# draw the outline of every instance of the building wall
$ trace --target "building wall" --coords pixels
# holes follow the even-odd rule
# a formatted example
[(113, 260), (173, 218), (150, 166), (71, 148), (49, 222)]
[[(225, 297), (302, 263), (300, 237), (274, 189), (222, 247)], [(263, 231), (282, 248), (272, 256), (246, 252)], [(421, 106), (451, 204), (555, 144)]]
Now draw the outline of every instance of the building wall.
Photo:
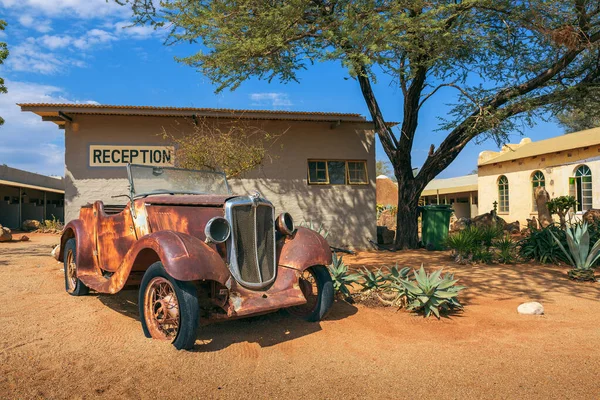
[[(479, 175), (478, 179), (479, 191), (479, 207), (482, 212), (487, 212), (493, 208), (493, 202), (498, 200), (498, 189), (497, 182), (500, 175), (505, 175), (509, 183), (509, 213), (498, 213), (508, 222), (519, 221), (523, 227), (528, 219), (538, 214), (533, 211), (533, 201), (531, 177), (536, 170), (544, 172), (546, 188), (551, 198), (565, 195), (569, 195), (569, 177), (573, 176), (578, 166), (582, 164), (581, 160), (593, 158), (600, 156), (600, 147), (596, 146), (527, 158), (501, 163), (479, 166)], [(591, 169), (592, 177), (593, 208), (600, 208), (600, 161), (596, 160), (584, 163)]]
[[(347, 245), (360, 248), (368, 245), (367, 239), (376, 239), (375, 168), (374, 134), (366, 124), (344, 123), (332, 130), (330, 122), (259, 121), (261, 128), (275, 134), (281, 134), (269, 151), (273, 159), (265, 162), (262, 167), (248, 173), (241, 179), (233, 179), (230, 183), (235, 194), (246, 194), (258, 190), (276, 206), (276, 212), (289, 211), (298, 223), (304, 219), (324, 224), (330, 229), (330, 243), (337, 245)], [(110, 197), (129, 193), (125, 167), (89, 167), (89, 144), (132, 145), (164, 145), (163, 128), (171, 132), (190, 132), (191, 122), (177, 118), (117, 116), (73, 115), (73, 123), (67, 124), (65, 136), (66, 221), (77, 218), (80, 206), (99, 199), (108, 204), (124, 204), (128, 199)], [(351, 186), (307, 185), (307, 161), (309, 159), (348, 159), (367, 160), (369, 185)]]

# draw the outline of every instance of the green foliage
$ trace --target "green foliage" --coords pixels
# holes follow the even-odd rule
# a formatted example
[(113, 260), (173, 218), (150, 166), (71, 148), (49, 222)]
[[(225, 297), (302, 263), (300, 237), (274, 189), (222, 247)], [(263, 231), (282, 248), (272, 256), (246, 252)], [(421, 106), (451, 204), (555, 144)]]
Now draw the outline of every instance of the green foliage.
[(378, 160), (376, 163), (376, 176), (385, 175), (393, 181), (396, 182), (396, 178), (391, 167), (391, 165), (388, 161)]
[(576, 207), (577, 203), (576, 199), (572, 196), (559, 196), (547, 202), (548, 209), (551, 214), (559, 215), (562, 229), (566, 227), (566, 222), (565, 217), (567, 212), (571, 209)]
[(579, 279), (585, 276), (590, 280), (594, 280), (592, 267), (600, 257), (600, 240), (596, 241), (594, 245), (590, 248), (590, 237), (587, 223), (584, 222), (565, 229), (568, 251), (558, 238), (551, 232), (554, 240), (564, 254), (568, 261), (576, 271), (569, 276), (575, 276)]
[(595, 128), (600, 126), (600, 110), (597, 105), (600, 104), (600, 94), (593, 94), (590, 100), (585, 102), (574, 105), (557, 114), (558, 123), (565, 128), (566, 133), (571, 133), (589, 129)]
[[(9, 52), (8, 47), (6, 42), (0, 42), (0, 65), (2, 65), (8, 56)], [(4, 79), (0, 77), (0, 93), (7, 93), (7, 88), (6, 88)], [(0, 20), (0, 32), (4, 31), (7, 25), (7, 24), (4, 20)], [(0, 116), (0, 125), (4, 125), (4, 119)]]
[(379, 269), (375, 271), (372, 271), (366, 268), (363, 268), (360, 273), (362, 280), (360, 283), (363, 291), (377, 290), (384, 286), (388, 280), (386, 275)]
[(376, 215), (378, 219), (379, 217), (383, 211), (389, 210), (393, 216), (397, 214), (397, 206), (387, 205), (377, 204), (376, 207)]
[(403, 280), (401, 283), (408, 295), (408, 309), (414, 311), (423, 313), (428, 318), (432, 313), (439, 319), (441, 314), (453, 309), (460, 309), (462, 307), (457, 298), (459, 293), (464, 287), (460, 286), (456, 286), (457, 281), (452, 274), (447, 274), (441, 277), (442, 270), (427, 274), (422, 265), (419, 270), (414, 272), (414, 281)]
[(468, 261), (490, 263), (494, 261), (495, 253), (489, 249), (495, 244), (496, 239), (502, 237), (503, 233), (502, 229), (496, 226), (484, 227), (469, 226), (462, 230), (448, 235), (445, 244), (448, 248), (452, 249), (458, 262)]
[(497, 258), (500, 263), (507, 264), (513, 264), (517, 259), (517, 251), (516, 253), (517, 244), (513, 238), (509, 235), (506, 235), (501, 238), (494, 241), (494, 247), (498, 250)]
[(41, 224), (40, 230), (43, 232), (59, 232), (63, 230), (64, 226), (53, 214), (51, 220), (44, 220)]
[(519, 242), (519, 253), (521, 257), (527, 260), (535, 260), (543, 264), (548, 263), (556, 264), (561, 261), (568, 261), (553, 237), (556, 237), (566, 247), (566, 237), (565, 232), (555, 225), (551, 225), (542, 229), (535, 229), (531, 230), (530, 235)]
[(338, 256), (334, 251), (332, 259), (332, 264), (328, 268), (333, 282), (334, 292), (342, 294), (343, 296), (347, 298), (351, 296), (350, 287), (355, 284), (359, 283), (361, 275), (356, 273), (349, 273), (348, 266), (343, 261), (343, 256)]
[(322, 236), (323, 236), (326, 240), (330, 233), (329, 229), (327, 228), (322, 224), (313, 223), (312, 219), (309, 221), (303, 220), (298, 226), (307, 228), (316, 232)]

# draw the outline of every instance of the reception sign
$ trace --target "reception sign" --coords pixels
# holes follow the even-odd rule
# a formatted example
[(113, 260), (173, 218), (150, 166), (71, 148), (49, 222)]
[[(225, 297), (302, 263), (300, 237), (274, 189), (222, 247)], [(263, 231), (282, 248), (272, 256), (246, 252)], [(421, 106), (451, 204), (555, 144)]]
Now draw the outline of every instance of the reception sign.
[(89, 165), (92, 167), (103, 167), (124, 166), (129, 163), (136, 164), (158, 166), (174, 166), (174, 146), (150, 146), (128, 145), (89, 145)]

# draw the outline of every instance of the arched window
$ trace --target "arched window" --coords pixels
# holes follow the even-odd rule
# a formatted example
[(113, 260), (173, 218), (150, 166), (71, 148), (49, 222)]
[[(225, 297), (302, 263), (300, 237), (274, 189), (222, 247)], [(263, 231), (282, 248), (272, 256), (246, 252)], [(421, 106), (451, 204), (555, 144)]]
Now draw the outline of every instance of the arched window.
[(504, 213), (509, 213), (509, 185), (507, 177), (503, 175), (498, 178), (498, 211)]
[(590, 168), (586, 165), (580, 165), (575, 171), (575, 176), (569, 179), (570, 195), (576, 198), (577, 202), (577, 211), (582, 212), (592, 208), (592, 176)]
[(536, 188), (541, 187), (545, 187), (545, 178), (544, 174), (540, 171), (539, 170), (534, 172), (531, 179), (532, 179), (532, 210), (537, 213), (537, 206), (535, 194), (536, 190)]

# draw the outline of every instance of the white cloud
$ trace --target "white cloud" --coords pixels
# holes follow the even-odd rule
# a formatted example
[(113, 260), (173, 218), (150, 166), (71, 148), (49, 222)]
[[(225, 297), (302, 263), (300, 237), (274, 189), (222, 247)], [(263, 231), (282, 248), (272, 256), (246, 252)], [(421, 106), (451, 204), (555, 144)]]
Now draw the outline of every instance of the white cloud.
[(55, 74), (65, 69), (71, 65), (82, 66), (81, 61), (75, 61), (46, 52), (39, 48), (34, 38), (28, 38), (23, 42), (10, 48), (10, 57), (6, 60), (6, 64), (12, 71), (17, 71), (32, 72), (46, 75)]
[(6, 9), (18, 11), (34, 12), (49, 17), (57, 17), (66, 16), (90, 19), (97, 18), (102, 18), (122, 14), (124, 10), (129, 11), (128, 6), (120, 6), (113, 0), (109, 1), (103, 0), (0, 0), (0, 5)]
[(39, 32), (44, 33), (48, 32), (52, 30), (51, 23), (49, 20), (39, 20), (28, 14), (24, 14), (19, 17), (18, 20), (20, 24), (27, 28), (33, 29)]
[[(40, 117), (32, 113), (26, 112), (21, 112), (16, 103), (76, 103), (80, 102), (69, 99), (61, 88), (55, 86), (7, 80), (8, 93), (0, 95), (0, 115), (7, 121), (0, 128), (0, 164), (6, 164), (13, 167), (46, 174), (63, 175), (64, 171), (64, 131), (58, 129), (54, 123), (42, 122)], [(84, 103), (96, 103), (88, 100)]]
[(287, 93), (275, 92), (265, 92), (261, 93), (253, 93), (249, 95), (253, 105), (261, 106), (280, 107), (289, 107), (293, 105)]
[(136, 39), (145, 39), (155, 35), (158, 35), (165, 32), (165, 29), (159, 29), (155, 30), (152, 26), (142, 26), (136, 25), (132, 26), (131, 22), (127, 21), (116, 22), (113, 26), (115, 33), (120, 36), (130, 37)]

